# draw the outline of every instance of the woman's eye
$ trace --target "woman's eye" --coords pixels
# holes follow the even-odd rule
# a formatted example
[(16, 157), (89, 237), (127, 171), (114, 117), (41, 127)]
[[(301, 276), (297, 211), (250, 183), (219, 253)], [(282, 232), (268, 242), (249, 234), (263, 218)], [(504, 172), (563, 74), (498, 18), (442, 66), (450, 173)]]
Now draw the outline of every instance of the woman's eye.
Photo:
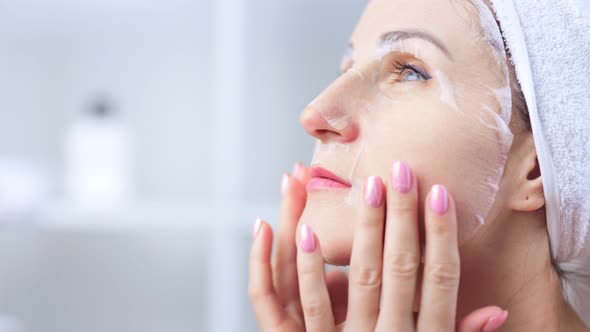
[(399, 82), (426, 81), (432, 78), (429, 75), (418, 67), (408, 63), (404, 62), (400, 62), (395, 64), (395, 74), (397, 74), (397, 78), (396, 81)]
[(403, 73), (402, 78), (403, 81), (414, 81), (427, 80), (421, 76), (422, 75), (414, 71), (407, 71)]

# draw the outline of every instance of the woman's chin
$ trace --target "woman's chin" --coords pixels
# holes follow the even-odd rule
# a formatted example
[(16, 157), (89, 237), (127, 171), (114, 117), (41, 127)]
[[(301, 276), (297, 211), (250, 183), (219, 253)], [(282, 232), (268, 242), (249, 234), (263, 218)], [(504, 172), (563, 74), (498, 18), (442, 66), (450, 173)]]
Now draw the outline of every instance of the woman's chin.
[(334, 193), (323, 193), (319, 194), (313, 193), (308, 196), (306, 207), (300, 220), (300, 223), (308, 224), (313, 230), (319, 241), (320, 246), (325, 262), (331, 265), (343, 266), (349, 265), (352, 248), (353, 230), (356, 217), (356, 209), (351, 205), (347, 203), (345, 195)]

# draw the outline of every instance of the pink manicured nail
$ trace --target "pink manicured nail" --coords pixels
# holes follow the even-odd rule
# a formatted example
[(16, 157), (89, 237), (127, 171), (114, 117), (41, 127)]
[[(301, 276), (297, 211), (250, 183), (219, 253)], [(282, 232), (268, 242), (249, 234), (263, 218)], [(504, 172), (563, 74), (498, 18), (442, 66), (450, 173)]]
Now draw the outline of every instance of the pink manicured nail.
[(298, 162), (294, 165), (292, 173), (293, 178), (294, 178), (302, 183), (305, 183), (306, 181), (306, 170), (304, 166), (301, 162)]
[(392, 185), (398, 192), (403, 193), (407, 193), (411, 190), (412, 186), (412, 177), (411, 172), (409, 167), (406, 163), (402, 162), (394, 162), (392, 169)]
[(380, 206), (382, 201), (383, 193), (383, 187), (381, 178), (374, 176), (370, 176), (367, 181), (365, 189), (365, 200), (370, 207), (376, 208)]
[(307, 253), (310, 253), (314, 251), (316, 246), (315, 242), (314, 235), (310, 226), (306, 224), (301, 224), (300, 229), (300, 245), (303, 251)]
[(498, 330), (505, 322), (507, 319), (508, 315), (508, 311), (505, 310), (500, 313), (490, 318), (484, 326), (482, 330), (482, 332), (494, 332)]
[(448, 208), (448, 192), (446, 188), (442, 185), (437, 184), (432, 187), (429, 198), (429, 205), (432, 210), (439, 215), (443, 215), (447, 212)]
[(255, 224), (253, 226), (253, 232), (252, 236), (254, 240), (255, 239), (257, 235), (261, 225), (262, 225), (262, 221), (260, 217), (257, 217)]
[(281, 194), (284, 195), (286, 194), (289, 177), (288, 174), (283, 174), (281, 184)]
[(300, 171), (301, 167), (300, 163), (298, 162), (297, 161), (293, 167), (292, 174), (293, 177), (298, 178), (298, 175)]

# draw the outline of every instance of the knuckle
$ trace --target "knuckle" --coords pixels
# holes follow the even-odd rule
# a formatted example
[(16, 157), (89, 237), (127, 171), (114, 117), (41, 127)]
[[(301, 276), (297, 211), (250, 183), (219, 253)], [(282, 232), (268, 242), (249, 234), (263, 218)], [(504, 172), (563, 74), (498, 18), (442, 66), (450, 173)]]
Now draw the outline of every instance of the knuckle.
[(326, 305), (320, 301), (307, 301), (304, 303), (302, 303), (302, 309), (305, 317), (310, 318), (318, 318), (322, 317), (328, 313), (328, 310)]
[(417, 253), (407, 252), (398, 252), (387, 254), (385, 259), (385, 263), (387, 267), (387, 272), (389, 276), (396, 278), (415, 278), (417, 274), (421, 261), (420, 257)]
[(417, 200), (413, 198), (406, 198), (402, 199), (396, 199), (391, 202), (388, 202), (387, 208), (388, 212), (392, 213), (395, 215), (403, 216), (407, 216), (414, 215), (417, 210)]
[(362, 231), (370, 231), (381, 227), (383, 225), (382, 224), (378, 218), (377, 214), (373, 213), (368, 213), (364, 212), (366, 213), (361, 213), (359, 220), (359, 227), (360, 225)]
[(350, 274), (351, 281), (357, 286), (365, 288), (377, 288), (381, 286), (382, 280), (382, 274), (380, 269), (376, 267), (359, 266), (355, 267), (351, 267)]
[(458, 287), (460, 276), (460, 267), (458, 263), (452, 262), (445, 263), (436, 263), (425, 266), (425, 278), (427, 278), (428, 282), (437, 287), (445, 289), (453, 289)]
[(252, 287), (249, 287), (248, 292), (249, 297), (252, 303), (254, 304), (259, 303), (264, 301), (264, 300), (268, 295)]
[(449, 235), (450, 235), (451, 230), (450, 223), (438, 220), (431, 220), (431, 222), (429, 223), (427, 231), (433, 235), (439, 237), (445, 237)]
[(300, 260), (297, 265), (298, 274), (303, 277), (311, 277), (315, 276), (318, 272), (319, 271), (323, 271), (323, 265), (317, 266), (314, 261), (307, 260), (303, 259), (305, 260)]

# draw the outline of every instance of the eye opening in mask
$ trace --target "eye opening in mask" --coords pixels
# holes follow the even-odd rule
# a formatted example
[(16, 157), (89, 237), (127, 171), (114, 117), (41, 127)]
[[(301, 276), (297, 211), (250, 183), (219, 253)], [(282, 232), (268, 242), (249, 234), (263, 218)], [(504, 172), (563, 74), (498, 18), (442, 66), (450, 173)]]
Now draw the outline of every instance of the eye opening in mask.
[[(398, 78), (394, 80), (397, 82), (426, 81), (431, 79), (432, 77), (418, 66), (407, 62), (404, 58), (394, 60), (393, 64), (393, 69), (392, 74), (397, 74)], [(408, 77), (413, 77), (409, 80)]]
[(429, 66), (423, 61), (412, 54), (403, 52), (392, 52), (382, 58), (380, 67), (381, 75), (386, 75), (388, 84), (409, 83), (417, 83), (415, 84), (425, 83), (431, 80), (433, 76), (429, 74), (430, 70)]

